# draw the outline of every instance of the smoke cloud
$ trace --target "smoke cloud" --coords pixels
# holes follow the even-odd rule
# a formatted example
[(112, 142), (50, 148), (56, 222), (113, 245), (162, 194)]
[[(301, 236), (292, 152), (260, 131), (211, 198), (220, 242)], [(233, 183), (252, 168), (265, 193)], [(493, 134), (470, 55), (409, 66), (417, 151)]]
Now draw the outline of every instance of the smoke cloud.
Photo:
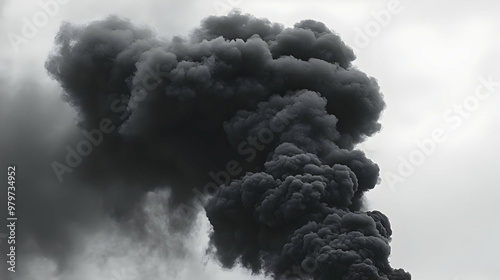
[(63, 155), (54, 170), (64, 180), (82, 180), (104, 194), (109, 211), (118, 217), (128, 214), (148, 191), (167, 186), (170, 190), (167, 212), (178, 218), (168, 220), (172, 229), (188, 232), (192, 227), (196, 211), (183, 211), (200, 201), (200, 193), (208, 196), (208, 202), (201, 198), (213, 230), (210, 237), (211, 251), (225, 268), (240, 264), (254, 273), (263, 273), (277, 279), (411, 279), (410, 274), (389, 265), (391, 229), (388, 217), (377, 211), (364, 211), (363, 194), (378, 183), (379, 167), (354, 146), (380, 130), (379, 116), (386, 105), (376, 81), (351, 65), (356, 55), (337, 35), (320, 22), (305, 19), (290, 28), (235, 11), (227, 16), (206, 18), (189, 36), (164, 39), (157, 36), (153, 30), (114, 16), (83, 25), (63, 24), (56, 38), (55, 46), (46, 63), (47, 72), (64, 88), (64, 98), (77, 110), (80, 127), (96, 142), (92, 152), (68, 171)]

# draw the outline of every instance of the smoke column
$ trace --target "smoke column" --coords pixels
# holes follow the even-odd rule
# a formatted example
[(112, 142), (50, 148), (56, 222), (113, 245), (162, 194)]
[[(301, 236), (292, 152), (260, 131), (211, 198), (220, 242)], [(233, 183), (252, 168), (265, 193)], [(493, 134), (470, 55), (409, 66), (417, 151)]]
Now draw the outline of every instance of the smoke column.
[[(106, 134), (103, 140), (72, 174), (61, 174), (65, 178), (75, 176), (100, 187), (104, 194), (119, 187), (119, 196), (109, 196), (114, 214), (121, 215), (133, 209), (138, 197), (150, 190), (167, 185), (171, 192), (168, 211), (176, 213), (199, 200), (199, 193), (211, 193), (204, 206), (213, 229), (210, 249), (225, 268), (240, 264), (256, 273), (264, 273), (276, 279), (411, 279), (410, 274), (389, 265), (391, 228), (388, 218), (379, 211), (363, 211), (363, 193), (376, 186), (380, 168), (354, 146), (380, 129), (378, 119), (385, 105), (376, 81), (351, 65), (356, 55), (339, 37), (320, 22), (305, 19), (290, 28), (248, 15), (233, 12), (227, 16), (206, 18), (188, 37), (175, 37), (170, 40), (161, 39), (151, 30), (115, 16), (83, 25), (63, 24), (56, 38), (56, 46), (46, 63), (47, 71), (63, 86), (66, 100), (78, 111), (80, 127), (89, 131), (100, 127), (104, 120), (110, 120), (115, 130)], [(187, 211), (181, 220), (173, 221), (179, 230), (189, 231), (191, 214)]]

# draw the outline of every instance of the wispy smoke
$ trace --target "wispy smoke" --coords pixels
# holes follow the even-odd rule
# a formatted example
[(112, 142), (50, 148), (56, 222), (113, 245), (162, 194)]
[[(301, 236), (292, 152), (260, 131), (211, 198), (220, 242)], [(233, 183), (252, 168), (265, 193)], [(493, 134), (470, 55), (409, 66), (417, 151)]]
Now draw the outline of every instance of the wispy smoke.
[[(209, 17), (187, 37), (175, 37), (168, 41), (158, 38), (153, 31), (116, 17), (83, 25), (63, 24), (56, 39), (56, 47), (46, 63), (47, 70), (63, 87), (66, 99), (78, 111), (81, 127), (89, 131), (101, 127), (104, 120), (109, 120), (116, 129), (108, 133), (75, 170), (61, 175), (65, 178), (77, 178), (98, 187), (111, 211), (119, 217), (128, 214), (146, 191), (169, 185), (171, 194), (166, 212), (173, 212), (197, 199), (196, 192), (204, 191), (213, 179), (221, 185), (205, 206), (213, 231), (211, 238), (212, 251), (226, 268), (239, 263), (255, 273), (264, 273), (277, 279), (299, 277), (314, 279), (410, 279), (410, 275), (389, 265), (391, 227), (387, 218), (379, 211), (363, 211), (363, 193), (375, 187), (378, 181), (379, 167), (353, 146), (381, 129), (378, 119), (385, 105), (376, 81), (351, 65), (355, 57), (351, 49), (321, 22), (305, 20), (290, 28), (248, 15), (232, 13), (222, 17)], [(194, 213), (187, 214), (170, 222), (178, 231), (189, 231)], [(232, 178), (216, 172), (229, 168)]]

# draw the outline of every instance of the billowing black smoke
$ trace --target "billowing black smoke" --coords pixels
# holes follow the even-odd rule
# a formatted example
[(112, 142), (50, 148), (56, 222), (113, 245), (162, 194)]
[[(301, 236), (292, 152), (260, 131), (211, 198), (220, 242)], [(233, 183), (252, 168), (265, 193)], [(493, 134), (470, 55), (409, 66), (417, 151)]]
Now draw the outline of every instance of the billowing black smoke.
[(66, 98), (79, 112), (81, 126), (96, 142), (92, 152), (73, 173), (60, 166), (53, 166), (60, 179), (78, 175), (101, 186), (121, 185), (126, 203), (115, 203), (119, 214), (131, 208), (138, 193), (166, 185), (170, 186), (172, 211), (199, 199), (197, 194), (217, 189), (206, 204), (206, 212), (214, 230), (211, 236), (212, 251), (226, 268), (239, 263), (257, 273), (265, 273), (277, 279), (411, 279), (405, 271), (392, 269), (389, 264), (391, 228), (387, 217), (378, 211), (362, 211), (363, 193), (377, 185), (379, 167), (353, 146), (380, 129), (378, 119), (385, 105), (376, 81), (352, 66), (355, 56), (339, 37), (320, 22), (305, 20), (290, 28), (236, 12), (224, 17), (209, 17), (187, 38), (175, 37), (168, 41), (160, 39), (148, 28), (136, 26), (125, 20), (115, 17), (81, 26), (64, 24), (56, 39), (56, 47), (46, 64), (48, 71), (64, 88)]

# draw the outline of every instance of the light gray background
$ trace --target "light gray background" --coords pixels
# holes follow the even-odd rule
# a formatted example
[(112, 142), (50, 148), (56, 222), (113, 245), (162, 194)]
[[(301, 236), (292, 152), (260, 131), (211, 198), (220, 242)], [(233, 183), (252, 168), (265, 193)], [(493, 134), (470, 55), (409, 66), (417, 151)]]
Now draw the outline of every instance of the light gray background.
[[(360, 44), (358, 32), (375, 23), (374, 15), (388, 8), (389, 0), (301, 1), (220, 0), (176, 1), (171, 0), (117, 1), (75, 0), (59, 5), (59, 9), (17, 52), (7, 37), (9, 33), (21, 34), (23, 17), (29, 19), (42, 10), (35, 0), (3, 0), (1, 4), (0, 31), (0, 80), (5, 86), (0, 90), (2, 95), (15, 95), (19, 84), (29, 81), (36, 82), (35, 94), (42, 95), (47, 102), (45, 110), (62, 116), (58, 122), (61, 130), (72, 128), (74, 115), (66, 105), (56, 102), (62, 92), (56, 83), (48, 78), (43, 65), (59, 26), (63, 20), (80, 23), (114, 14), (129, 18), (136, 23), (148, 25), (165, 37), (188, 34), (207, 15), (224, 14), (234, 7), (248, 13), (290, 26), (303, 19), (319, 20), (341, 35), (345, 42), (357, 50), (356, 66), (378, 80), (387, 104), (382, 120), (383, 130), (360, 147), (381, 167), (382, 183), (367, 195), (369, 209), (379, 209), (390, 218), (393, 228), (391, 265), (412, 272), (413, 279), (442, 280), (497, 280), (500, 260), (500, 213), (497, 203), (500, 193), (498, 180), (500, 151), (498, 144), (500, 86), (483, 100), (473, 103), (475, 89), (481, 85), (480, 77), (500, 82), (499, 55), (500, 4), (495, 1), (398, 1), (401, 11), (392, 15), (386, 25), (374, 30), (366, 45)], [(204, 255), (207, 240), (208, 222), (202, 218), (200, 230), (192, 236), (193, 251), (185, 258), (177, 260), (163, 260), (161, 255), (140, 253), (141, 246), (119, 231), (112, 222), (106, 223), (82, 241), (87, 249), (75, 257), (80, 263), (76, 270), (57, 274), (51, 261), (41, 257), (35, 258), (17, 276), (21, 279), (145, 279), (136, 268), (140, 259), (164, 272), (159, 279), (257, 279), (240, 270), (224, 271)], [(435, 144), (435, 148), (410, 175), (402, 176), (398, 170), (403, 160), (419, 151), (416, 142), (428, 138), (436, 128), (444, 131), (445, 142)], [(452, 111), (467, 100), (476, 106), (462, 117)], [(392, 184), (388, 178), (391, 174), (400, 176), (405, 181)], [(120, 256), (109, 253), (112, 248), (124, 249)], [(164, 214), (152, 209), (152, 216)], [(455, 117), (454, 123), (444, 117)], [(161, 224), (157, 230), (161, 236)]]

